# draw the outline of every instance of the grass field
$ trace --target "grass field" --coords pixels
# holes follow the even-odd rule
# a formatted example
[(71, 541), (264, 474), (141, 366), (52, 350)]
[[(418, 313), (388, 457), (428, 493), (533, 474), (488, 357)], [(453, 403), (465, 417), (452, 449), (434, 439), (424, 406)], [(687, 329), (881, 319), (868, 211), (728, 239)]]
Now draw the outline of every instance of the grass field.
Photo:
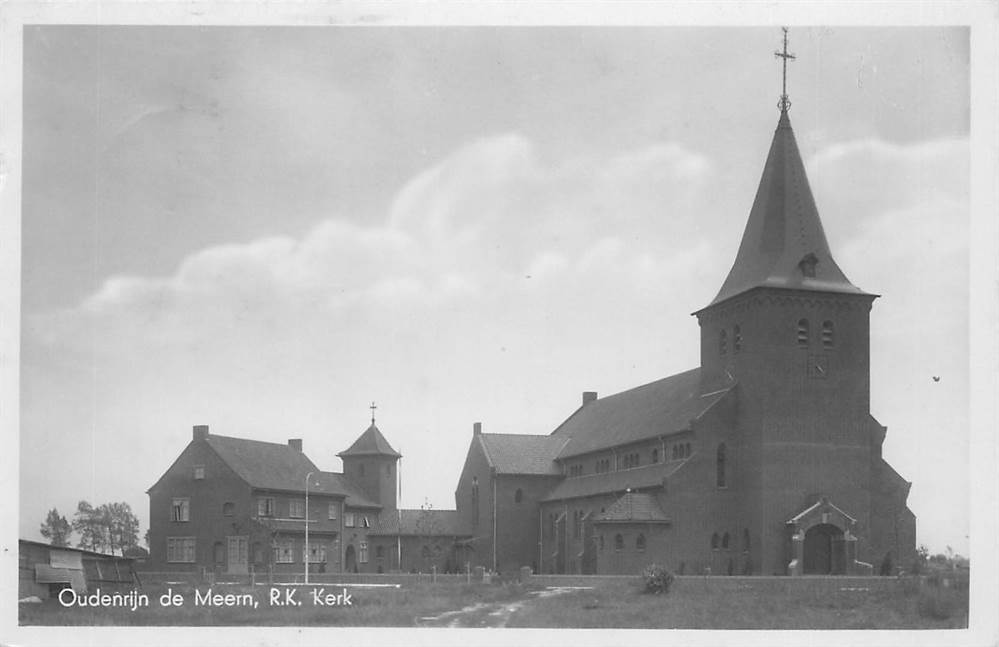
[[(316, 606), (311, 603), (311, 587), (297, 586), (301, 606), (276, 606), (268, 603), (269, 587), (231, 586), (216, 589), (217, 593), (251, 594), (258, 607), (195, 607), (193, 587), (171, 587), (186, 600), (181, 607), (161, 607), (157, 599), (168, 587), (145, 587), (152, 606), (135, 610), (119, 608), (63, 608), (57, 600), (18, 605), (20, 625), (323, 626), (476, 626), (619, 628), (746, 629), (941, 629), (967, 627), (968, 592), (914, 580), (883, 590), (838, 590), (834, 593), (770, 592), (730, 590), (694, 585), (679, 586), (664, 596), (643, 593), (640, 579), (629, 580), (596, 582), (593, 589), (543, 591), (544, 587), (515, 584), (405, 584), (398, 588), (367, 588), (349, 585), (350, 605)], [(342, 587), (325, 586), (327, 593), (342, 593)]]

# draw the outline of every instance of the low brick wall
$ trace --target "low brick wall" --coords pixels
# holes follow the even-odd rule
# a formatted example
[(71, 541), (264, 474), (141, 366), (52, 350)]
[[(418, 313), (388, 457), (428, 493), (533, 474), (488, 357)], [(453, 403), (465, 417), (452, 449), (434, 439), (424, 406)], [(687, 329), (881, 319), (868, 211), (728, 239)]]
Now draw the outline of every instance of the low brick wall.
[[(828, 593), (844, 590), (892, 590), (905, 584), (909, 580), (895, 577), (860, 576), (693, 576), (676, 576), (673, 587), (674, 591), (705, 589), (717, 591), (806, 592)], [(643, 585), (639, 575), (532, 575), (521, 579), (527, 584), (545, 586), (594, 586), (608, 582), (632, 582), (637, 586)]]

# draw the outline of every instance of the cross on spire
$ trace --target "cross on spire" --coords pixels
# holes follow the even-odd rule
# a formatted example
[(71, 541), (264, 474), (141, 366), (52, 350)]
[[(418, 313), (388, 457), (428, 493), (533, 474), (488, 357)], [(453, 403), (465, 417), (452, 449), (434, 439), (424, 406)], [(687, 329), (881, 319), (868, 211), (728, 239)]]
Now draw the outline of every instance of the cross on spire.
[(793, 60), (796, 58), (794, 54), (788, 53), (787, 49), (788, 41), (788, 28), (783, 26), (783, 52), (779, 51), (775, 51), (775, 56), (782, 59), (783, 72), (782, 77), (782, 94), (778, 105), (782, 113), (787, 112), (791, 106), (791, 102), (788, 98), (786, 86), (787, 72), (787, 63), (789, 59)]
[(371, 410), (371, 422), (373, 426), (375, 423), (375, 410), (378, 408), (373, 400), (371, 404), (369, 407)]

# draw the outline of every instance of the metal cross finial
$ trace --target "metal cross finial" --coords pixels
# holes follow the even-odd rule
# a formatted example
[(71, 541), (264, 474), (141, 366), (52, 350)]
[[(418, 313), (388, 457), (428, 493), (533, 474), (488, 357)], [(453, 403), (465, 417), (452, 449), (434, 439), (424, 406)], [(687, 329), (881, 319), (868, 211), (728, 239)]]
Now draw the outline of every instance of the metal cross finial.
[(371, 422), (373, 426), (375, 423), (375, 410), (378, 408), (373, 400), (369, 408), (370, 408), (372, 413)]
[(795, 55), (787, 52), (787, 40), (788, 28), (783, 26), (783, 52), (779, 51), (775, 51), (775, 56), (783, 59), (782, 95), (778, 105), (782, 112), (787, 112), (791, 106), (791, 102), (789, 101), (786, 88), (787, 70), (787, 65), (788, 59), (795, 60)]

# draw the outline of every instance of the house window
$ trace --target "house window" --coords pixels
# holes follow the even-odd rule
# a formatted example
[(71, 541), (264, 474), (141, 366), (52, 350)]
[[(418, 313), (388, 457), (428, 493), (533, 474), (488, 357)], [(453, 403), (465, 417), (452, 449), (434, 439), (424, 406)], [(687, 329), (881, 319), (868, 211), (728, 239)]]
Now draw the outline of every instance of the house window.
[(639, 534), (636, 540), (636, 550), (640, 552), (644, 552), (646, 547), (646, 540), (643, 534)]
[(327, 552), (325, 544), (310, 541), (308, 547), (308, 553), (306, 552), (304, 542), (303, 545), (303, 564), (307, 559), (309, 563), (327, 563)]
[(365, 528), (369, 528), (370, 527), (369, 518), (366, 516), (361, 516), (360, 519), (361, 523), (361, 527)]
[(194, 537), (167, 537), (167, 562), (176, 563), (195, 563), (195, 553), (196, 541)]
[(194, 470), (193, 478), (196, 480), (201, 480), (205, 478), (205, 467), (201, 465), (197, 465), (199, 466), (194, 466)]
[(727, 352), (727, 330), (723, 329), (719, 331), (719, 354), (724, 356)]
[(691, 455), (691, 444), (686, 442), (685, 447), (685, 456), (688, 457)]
[(735, 325), (733, 331), (733, 351), (738, 354), (741, 350), (742, 341), (741, 330), (739, 325)]
[(725, 532), (722, 538), (721, 543), (721, 548), (726, 550), (729, 548), (730, 540), (730, 536), (728, 532)]
[(514, 499), (515, 503), (519, 504), (522, 503), (523, 499), (523, 492), (521, 488), (518, 488), (515, 492)]
[(305, 518), (305, 504), (303, 499), (291, 499), (289, 502), (289, 517), (294, 518)]
[(225, 502), (222, 507), (223, 515), (229, 517), (233, 516), (234, 512), (234, 504), (231, 502)]
[(673, 445), (672, 448), (672, 458), (675, 460), (679, 458), (679, 445)]
[(718, 533), (713, 533), (711, 537), (711, 546), (712, 550), (718, 550), (719, 546), (719, 537)]
[(338, 517), (339, 504), (335, 502), (329, 504), (328, 509), (328, 520), (336, 520)]
[(834, 346), (834, 325), (832, 321), (828, 320), (823, 322), (822, 327), (821, 338), (823, 347), (828, 348)]
[(359, 554), (358, 561), (363, 564), (368, 563), (368, 541), (361, 541), (359, 544)]
[(717, 449), (716, 456), (716, 483), (717, 487), (722, 488), (726, 487), (726, 447), (725, 443), (720, 443)]
[(351, 512), (344, 512), (344, 523), (345, 527), (355, 527), (355, 513)]
[(616, 552), (622, 551), (624, 547), (624, 540), (622, 535), (619, 533), (615, 535), (614, 542), (614, 548)]
[(474, 528), (478, 527), (479, 517), (479, 486), (477, 477), (473, 477), (472, 481), (471, 492), (472, 522)]
[(171, 516), (171, 520), (175, 522), (188, 522), (190, 514), (190, 498), (172, 498)]
[(257, 500), (258, 506), (257, 515), (263, 517), (270, 517), (274, 516), (274, 499), (270, 497), (262, 497)]
[(797, 330), (797, 344), (801, 347), (807, 347), (809, 344), (809, 321), (803, 318), (798, 321)]
[(278, 539), (274, 545), (274, 563), (294, 563), (293, 543), (291, 539)]

